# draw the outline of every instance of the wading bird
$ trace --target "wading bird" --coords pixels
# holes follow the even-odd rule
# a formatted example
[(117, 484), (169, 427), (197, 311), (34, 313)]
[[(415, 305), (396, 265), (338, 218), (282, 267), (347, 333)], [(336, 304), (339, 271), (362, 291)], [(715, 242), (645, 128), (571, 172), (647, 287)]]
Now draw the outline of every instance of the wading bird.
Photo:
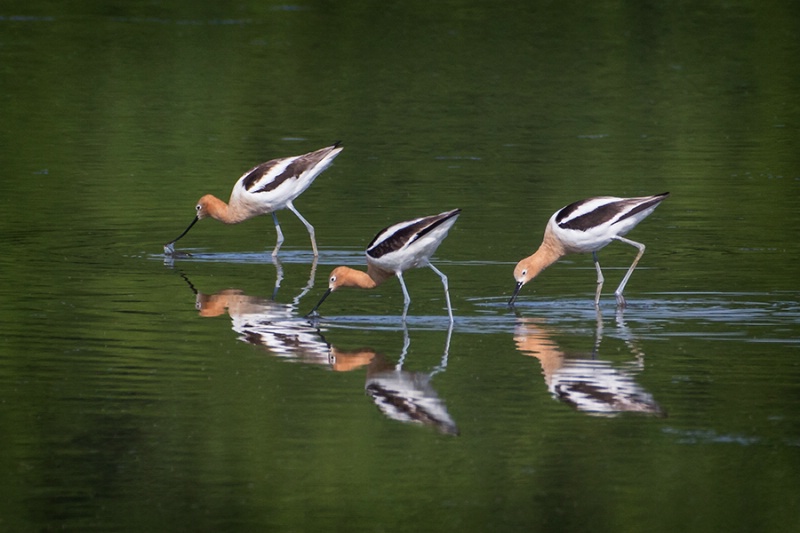
[(342, 266), (335, 268), (329, 277), (329, 288), (307, 316), (317, 316), (317, 310), (330, 293), (341, 287), (355, 287), (369, 289), (377, 287), (395, 274), (400, 282), (404, 297), (403, 321), (405, 321), (409, 305), (411, 300), (402, 276), (403, 272), (412, 268), (429, 267), (441, 278), (444, 289), (450, 321), (453, 322), (453, 315), (450, 301), (447, 277), (430, 262), (430, 258), (444, 239), (455, 222), (461, 210), (456, 209), (436, 215), (420, 218), (392, 225), (379, 232), (366, 249), (367, 271), (361, 271)]
[(645, 245), (623, 237), (653, 211), (670, 193), (663, 193), (652, 196), (631, 198), (603, 197), (595, 197), (572, 203), (553, 214), (546, 227), (542, 243), (535, 253), (521, 260), (515, 267), (514, 276), (516, 283), (514, 291), (508, 303), (513, 304), (523, 286), (534, 278), (543, 270), (567, 254), (592, 252), (597, 275), (597, 288), (594, 306), (599, 306), (600, 294), (604, 279), (598, 260), (597, 252), (615, 240), (632, 245), (638, 249), (638, 253), (615, 293), (618, 307), (624, 307), (626, 302), (623, 293), (626, 284), (645, 250)]
[(282, 231), (275, 212), (288, 207), (308, 229), (314, 256), (318, 256), (314, 227), (294, 208), (293, 201), (311, 185), (316, 177), (327, 168), (343, 148), (338, 141), (333, 145), (304, 155), (274, 159), (258, 165), (241, 176), (234, 186), (228, 203), (210, 194), (201, 197), (196, 206), (196, 216), (184, 232), (164, 246), (165, 254), (170, 255), (174, 254), (174, 243), (187, 234), (197, 221), (207, 217), (216, 219), (226, 224), (236, 224), (259, 215), (272, 214), (277, 234), (277, 243), (271, 255), (276, 256), (284, 240)]

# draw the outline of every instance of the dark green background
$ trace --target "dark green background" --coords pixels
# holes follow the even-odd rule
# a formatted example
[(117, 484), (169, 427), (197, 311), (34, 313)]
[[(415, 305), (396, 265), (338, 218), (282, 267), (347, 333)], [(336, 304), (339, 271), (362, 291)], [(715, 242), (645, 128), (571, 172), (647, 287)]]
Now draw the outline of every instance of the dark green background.
[[(800, 396), (798, 274), (800, 209), (800, 7), (791, 2), (173, 2), (9, 2), (0, 8), (0, 530), (328, 531), (795, 531), (800, 525)], [(204, 220), (180, 243), (197, 255), (165, 267), (160, 246), (185, 228), (202, 193), (226, 198), (237, 176), (262, 160), (309, 151), (341, 139), (346, 150), (295, 204), (316, 229), (322, 253), (314, 287), (293, 312), (299, 317), (314, 304), (334, 263), (362, 264), (361, 251), (380, 227), (459, 206), (464, 211), (437, 255), (437, 265), (448, 274), (457, 318), (446, 370), (431, 381), (462, 432), (456, 437), (386, 419), (364, 393), (365, 369), (329, 373), (327, 364), (291, 364), (264, 348), (238, 341), (230, 319), (199, 317), (190, 285), (209, 295), (231, 287), (268, 300), (277, 274), (268, 254), (276, 237), (269, 217), (230, 227)], [(629, 237), (649, 246), (626, 291), (631, 306), (620, 319), (614, 316), (612, 291), (634, 254), (632, 248), (615, 243), (599, 255), (607, 275), (599, 356), (620, 369), (644, 357), (635, 379), (668, 411), (668, 418), (589, 416), (551, 398), (537, 360), (518, 350), (514, 336), (522, 320), (506, 310), (514, 263), (537, 246), (549, 214), (569, 202), (592, 195), (636, 196), (668, 191), (673, 195)], [(578, 255), (555, 265), (523, 290), (519, 309), (567, 356), (589, 358), (596, 338), (592, 259)], [(396, 361), (402, 349), (400, 289), (393, 280), (374, 292), (338, 291), (324, 305), (323, 338), (339, 350), (370, 348)], [(412, 271), (406, 277), (412, 299), (408, 368), (428, 372), (440, 362), (446, 335), (441, 284), (432, 272)], [(311, 261), (305, 228), (283, 211), (285, 276), (276, 301), (287, 305), (306, 283)]]

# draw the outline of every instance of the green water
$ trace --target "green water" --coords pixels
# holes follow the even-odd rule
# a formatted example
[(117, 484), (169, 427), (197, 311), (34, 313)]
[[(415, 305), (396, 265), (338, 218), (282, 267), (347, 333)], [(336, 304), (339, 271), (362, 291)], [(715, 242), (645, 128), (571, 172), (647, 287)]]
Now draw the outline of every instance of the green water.
[[(800, 8), (792, 3), (733, 2), (348, 2), (109, 3), (5, 2), (0, 9), (0, 380), (0, 531), (796, 531), (800, 526), (800, 287), (798, 279), (800, 209)], [(505, 306), (513, 288), (512, 265), (536, 248), (552, 211), (592, 195), (637, 196), (667, 191), (672, 195), (629, 236), (648, 247), (626, 290), (628, 309), (615, 312), (613, 291), (636, 251), (618, 242), (599, 253), (607, 280), (599, 317), (592, 305), (596, 278), (590, 256), (568, 256), (523, 289), (515, 314)], [(202, 193), (226, 198), (237, 176), (263, 160), (312, 151), (340, 139), (346, 149), (294, 205), (315, 226), (322, 255), (313, 262), (306, 230), (288, 211), (278, 213), (286, 239), (278, 265), (270, 258), (276, 235), (269, 216), (233, 226), (202, 220), (179, 245), (194, 256), (165, 262), (161, 246), (185, 228)], [(440, 278), (426, 268), (405, 275), (412, 300), (407, 328), (399, 320), (404, 298), (394, 279), (374, 291), (338, 291), (326, 300), (319, 323), (302, 319), (325, 290), (328, 273), (335, 265), (363, 266), (363, 248), (388, 224), (457, 207), (464, 211), (433, 260), (449, 278), (456, 325), (449, 331)], [(374, 393), (379, 385), (400, 388), (439, 416), (425, 424), (401, 419)], [(586, 386), (609, 384), (631, 404), (589, 404), (563, 387), (570, 375)]]

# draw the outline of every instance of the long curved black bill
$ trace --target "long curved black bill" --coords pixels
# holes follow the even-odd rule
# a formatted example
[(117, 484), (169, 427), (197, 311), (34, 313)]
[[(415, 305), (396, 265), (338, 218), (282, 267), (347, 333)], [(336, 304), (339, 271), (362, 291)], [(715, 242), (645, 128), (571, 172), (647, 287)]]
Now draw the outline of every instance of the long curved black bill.
[(521, 282), (517, 282), (513, 293), (508, 303), (508, 306), (511, 307), (513, 306), (516, 299), (521, 289), (524, 284)]
[(319, 316), (318, 309), (324, 301), (329, 295), (333, 290), (329, 288), (323, 295), (316, 305), (314, 307), (304, 318), (315, 318)]
[(188, 227), (176, 238), (169, 242), (164, 245), (166, 249), (172, 249), (172, 245), (187, 234), (192, 227), (198, 222), (199, 218), (195, 217)]

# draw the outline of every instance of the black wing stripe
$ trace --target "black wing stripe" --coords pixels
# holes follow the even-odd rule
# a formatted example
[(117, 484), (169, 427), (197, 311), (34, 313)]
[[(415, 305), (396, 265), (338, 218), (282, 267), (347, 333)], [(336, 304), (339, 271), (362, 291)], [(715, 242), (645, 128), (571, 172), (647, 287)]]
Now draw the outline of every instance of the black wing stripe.
[(257, 190), (253, 191), (255, 193), (272, 191), (280, 186), (285, 182), (289, 180), (297, 177), (308, 168), (307, 164), (308, 160), (305, 156), (303, 156), (290, 163), (281, 174), (277, 176), (272, 180), (266, 183)]
[[(629, 200), (621, 200), (605, 204), (589, 212), (574, 218), (565, 222), (557, 223), (561, 228), (582, 231), (586, 231), (592, 228), (603, 224), (611, 220), (619, 214), (620, 210), (626, 206)], [(569, 213), (563, 213), (569, 209), (572, 213), (575, 209), (575, 203), (561, 210), (556, 220), (564, 220)]]
[(571, 214), (577, 210), (583, 205), (591, 200), (591, 198), (574, 202), (561, 209), (556, 217), (556, 223), (561, 225), (562, 220), (569, 217)]
[(561, 210), (556, 217), (556, 221), (560, 228), (581, 231), (586, 231), (613, 220), (612, 225), (658, 205), (667, 195), (662, 193), (644, 202), (639, 199), (622, 199), (604, 204), (589, 212), (570, 220), (564, 221), (567, 217), (588, 200), (583, 200), (569, 205)]
[(398, 250), (420, 238), (433, 230), (446, 221), (460, 213), (460, 208), (443, 215), (437, 215), (424, 218), (415, 223), (409, 225), (399, 229), (392, 235), (376, 246), (375, 241), (385, 232), (388, 227), (380, 231), (372, 241), (367, 248), (367, 254), (376, 259), (388, 253)]
[(386, 254), (401, 248), (411, 241), (415, 236), (418, 231), (422, 231), (425, 226), (429, 223), (429, 219), (423, 219), (415, 223), (407, 226), (400, 229), (376, 246), (373, 247), (375, 241), (388, 227), (378, 233), (368, 247), (368, 254), (372, 257), (377, 259)]
[(272, 160), (258, 165), (251, 170), (249, 172), (242, 182), (245, 189), (249, 191), (263, 176), (269, 172), (271, 168), (278, 164), (280, 160)]
[(619, 222), (637, 214), (642, 211), (646, 210), (660, 203), (664, 198), (663, 196), (657, 196), (646, 202), (643, 202), (638, 205), (624, 214), (617, 220), (613, 223), (615, 224)]
[(340, 143), (338, 142), (332, 146), (324, 148), (298, 157), (287, 166), (282, 173), (256, 190), (251, 190), (258, 182), (258, 181), (285, 158), (272, 160), (261, 164), (252, 169), (245, 178), (243, 182), (245, 189), (254, 193), (267, 192), (271, 191), (279, 187), (288, 180), (296, 178), (306, 171), (314, 167), (320, 162), (333, 150), (338, 147)]

